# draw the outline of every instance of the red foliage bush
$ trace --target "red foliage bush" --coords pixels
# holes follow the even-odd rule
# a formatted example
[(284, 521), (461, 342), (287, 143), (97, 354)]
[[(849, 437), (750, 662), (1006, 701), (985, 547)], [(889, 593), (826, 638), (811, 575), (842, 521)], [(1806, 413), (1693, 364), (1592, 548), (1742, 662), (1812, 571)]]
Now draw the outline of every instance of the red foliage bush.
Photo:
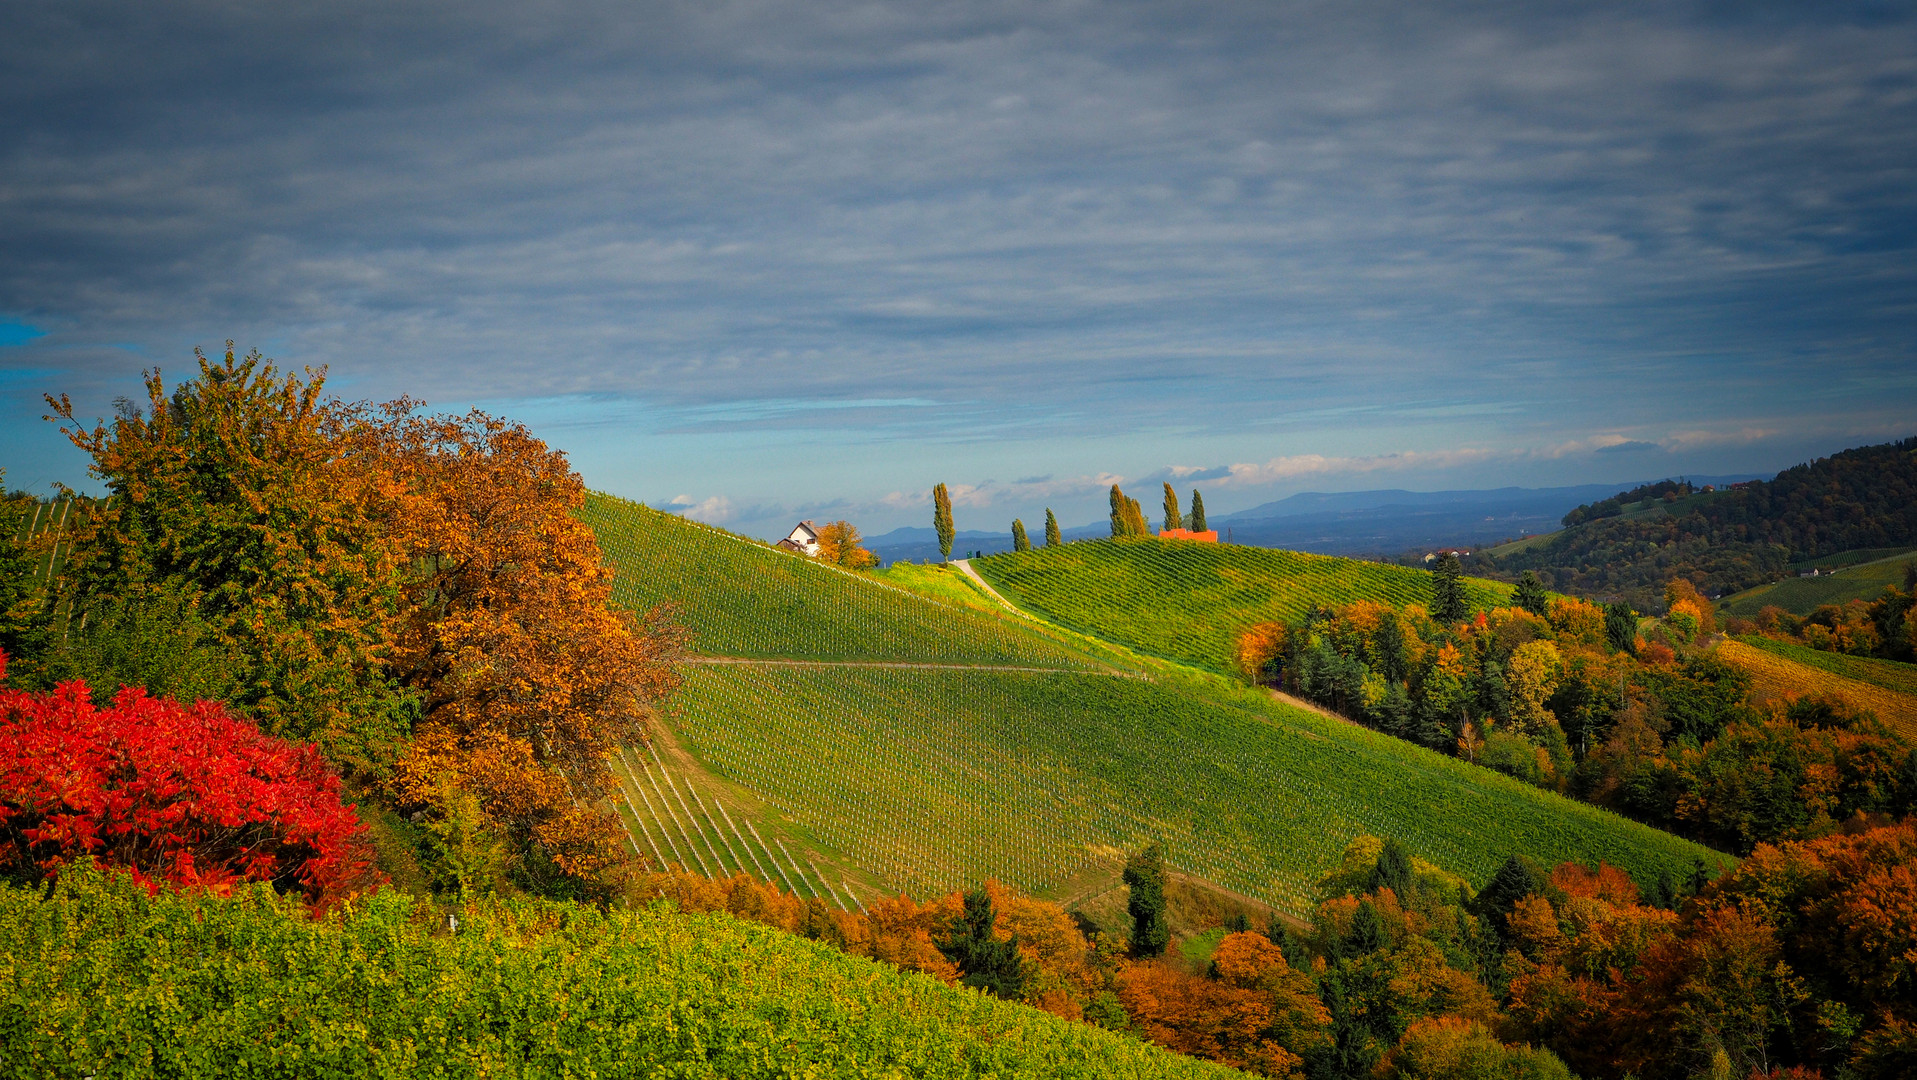
[(103, 864), (125, 868), (151, 889), (163, 882), (224, 892), (240, 882), (264, 882), (321, 906), (378, 883), (364, 831), (353, 808), (340, 802), (340, 783), (313, 746), (297, 746), (265, 735), (210, 701), (187, 706), (125, 687), (110, 708), (93, 707), (86, 687), (76, 681), (47, 694), (0, 688), (0, 878), (22, 882), (52, 877), (68, 861), (91, 856)]

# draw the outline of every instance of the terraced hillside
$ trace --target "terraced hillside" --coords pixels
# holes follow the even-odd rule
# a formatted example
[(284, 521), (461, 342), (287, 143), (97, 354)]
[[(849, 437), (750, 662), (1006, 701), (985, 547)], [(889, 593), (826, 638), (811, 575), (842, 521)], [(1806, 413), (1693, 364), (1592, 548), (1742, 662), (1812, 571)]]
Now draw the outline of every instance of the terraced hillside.
[[(1081, 542), (971, 560), (970, 564), (995, 588), (1021, 607), (1056, 623), (1153, 655), (1217, 672), (1229, 672), (1234, 638), (1241, 629), (1256, 622), (1301, 619), (1314, 604), (1336, 605), (1371, 599), (1393, 605), (1429, 602), (1432, 576), (1423, 570), (1304, 553), (1244, 546), (1146, 538)], [(1509, 585), (1469, 578), (1466, 591), (1474, 605), (1488, 606), (1509, 596)]]
[[(636, 607), (677, 600), (705, 656), (685, 668), (686, 686), (665, 718), (684, 761), (673, 774), (634, 753), (622, 766), (635, 849), (664, 851), (676, 841), (675, 862), (783, 872), (818, 879), (829, 902), (860, 887), (928, 895), (995, 876), (1035, 893), (1066, 897), (1072, 883), (1154, 838), (1168, 840), (1173, 865), (1296, 914), (1307, 910), (1310, 888), (1360, 832), (1400, 837), (1417, 853), (1483, 881), (1508, 854), (1614, 863), (1641, 875), (1687, 872), (1693, 858), (1722, 859), (1706, 849), (1397, 740), (1283, 705), (1263, 693), (1156, 662), (1135, 662), (1017, 617), (922, 597), (628, 503), (597, 497), (587, 512), (620, 575), (619, 596)], [(817, 613), (818, 634), (790, 625), (794, 612)], [(1425, 575), (1402, 570), (1400, 589)]]

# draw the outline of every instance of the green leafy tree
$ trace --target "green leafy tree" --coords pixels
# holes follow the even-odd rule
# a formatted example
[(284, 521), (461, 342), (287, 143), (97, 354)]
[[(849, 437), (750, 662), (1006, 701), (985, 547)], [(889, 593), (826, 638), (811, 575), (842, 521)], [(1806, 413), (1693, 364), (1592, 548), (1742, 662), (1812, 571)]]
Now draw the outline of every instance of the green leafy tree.
[(1142, 506), (1138, 500), (1127, 498), (1127, 521), (1131, 536), (1147, 536), (1151, 534), (1150, 526), (1142, 511)]
[(1111, 537), (1117, 538), (1134, 535), (1132, 530), (1128, 499), (1117, 484), (1113, 484), (1109, 493)]
[(1025, 972), (1016, 934), (1003, 941), (996, 936), (996, 910), (987, 889), (981, 888), (965, 893), (962, 912), (945, 941), (939, 944), (940, 951), (959, 968), (964, 985), (982, 989), (1000, 998), (1017, 999), (1024, 990)]
[(1209, 532), (1201, 493), (1197, 489), (1193, 489), (1191, 500), (1190, 529), (1195, 532)]
[(1032, 547), (1021, 519), (1014, 519), (1012, 526), (1012, 533), (1014, 552), (1025, 552), (1030, 551)]
[[(0, 500), (0, 647), (15, 661), (39, 651), (44, 635), (41, 628), (39, 593), (33, 580), (37, 561), (20, 538), (37, 503), (21, 495)], [(4, 482), (4, 471), (0, 471), (0, 483)]]
[(1178, 499), (1172, 486), (1169, 482), (1164, 482), (1163, 488), (1164, 529), (1182, 528), (1184, 519), (1180, 509)]
[(1470, 609), (1464, 590), (1462, 565), (1455, 552), (1445, 552), (1435, 562), (1432, 568), (1433, 582), (1433, 598), (1429, 611), (1432, 618), (1442, 624), (1456, 623), (1469, 617)]
[(1060, 546), (1062, 542), (1061, 533), (1055, 516), (1052, 510), (1048, 507), (1046, 511), (1046, 520), (1044, 538), (1045, 546), (1050, 547)]
[(384, 540), (383, 493), (371, 471), (342, 449), (352, 416), (322, 394), (323, 371), (284, 377), (257, 352), (236, 359), (230, 347), (221, 362), (197, 352), (198, 376), (168, 391), (158, 371), (147, 373), (145, 409), (126, 407), (111, 425), (83, 426), (66, 396), (47, 399), (68, 438), (93, 459), (89, 469), (112, 493), (111, 504), (85, 517), (74, 534), (72, 555), (55, 585), (54, 604), (81, 617), (119, 607), (136, 626), (143, 611), (188, 610), (203, 635), (183, 648), (222, 653), (232, 678), (228, 704), (277, 737), (318, 741), (331, 761), (350, 772), (382, 772), (398, 750), (411, 714), (411, 701), (384, 672), (381, 658), (395, 639), (408, 563)]
[(949, 560), (955, 536), (950, 498), (945, 483), (939, 483), (933, 488), (934, 512), (934, 526), (937, 534), (943, 562)]
[(1165, 889), (1166, 875), (1161, 844), (1153, 842), (1128, 861), (1123, 872), (1123, 879), (1130, 892), (1127, 907), (1133, 923), (1131, 950), (1134, 956), (1147, 957), (1162, 955), (1168, 945), (1170, 933), (1166, 910)]
[(1514, 605), (1541, 617), (1547, 613), (1549, 601), (1547, 593), (1534, 570), (1525, 570), (1521, 575), (1512, 599)]

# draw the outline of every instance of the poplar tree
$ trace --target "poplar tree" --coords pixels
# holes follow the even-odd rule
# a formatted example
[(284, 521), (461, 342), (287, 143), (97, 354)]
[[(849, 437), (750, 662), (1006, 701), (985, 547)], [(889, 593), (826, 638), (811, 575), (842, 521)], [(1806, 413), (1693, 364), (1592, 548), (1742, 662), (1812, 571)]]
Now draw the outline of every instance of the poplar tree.
[(955, 536), (950, 500), (945, 483), (937, 483), (933, 489), (934, 511), (934, 526), (937, 534), (943, 562), (949, 560)]
[(1031, 545), (1021, 519), (1014, 519), (1012, 526), (1013, 547), (1015, 552), (1026, 552), (1031, 550)]
[(1178, 499), (1171, 484), (1167, 481), (1163, 485), (1164, 528), (1169, 530), (1183, 527), (1183, 516), (1180, 510)]
[(1462, 580), (1462, 563), (1454, 552), (1445, 552), (1433, 565), (1433, 599), (1429, 612), (1432, 618), (1441, 624), (1449, 625), (1469, 617), (1470, 611), (1465, 595)]
[(1050, 547), (1060, 546), (1062, 542), (1061, 534), (1055, 516), (1049, 507), (1046, 511), (1045, 540), (1045, 546)]
[(1208, 531), (1206, 521), (1204, 506), (1200, 492), (1194, 488), (1191, 498), (1190, 530), (1194, 532), (1203, 532)]
[(1109, 493), (1110, 515), (1110, 535), (1115, 538), (1130, 535), (1129, 513), (1128, 500), (1118, 485), (1113, 484)]
[(1128, 861), (1123, 872), (1123, 879), (1129, 890), (1128, 911), (1133, 921), (1131, 951), (1134, 956), (1149, 957), (1161, 955), (1165, 950), (1170, 936), (1164, 892), (1166, 878), (1161, 844), (1154, 842)]
[(1146, 536), (1150, 534), (1149, 525), (1142, 511), (1142, 505), (1138, 499), (1127, 499), (1128, 508), (1127, 523), (1129, 535), (1138, 536)]

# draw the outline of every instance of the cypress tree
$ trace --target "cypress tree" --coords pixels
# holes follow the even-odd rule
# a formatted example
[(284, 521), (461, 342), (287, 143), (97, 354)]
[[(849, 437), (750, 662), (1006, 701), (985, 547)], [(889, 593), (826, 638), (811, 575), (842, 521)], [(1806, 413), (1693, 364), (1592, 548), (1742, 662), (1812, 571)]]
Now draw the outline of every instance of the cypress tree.
[(1198, 490), (1194, 489), (1191, 497), (1190, 530), (1196, 532), (1208, 532), (1202, 495)]
[(1162, 846), (1154, 842), (1128, 861), (1122, 876), (1131, 893), (1127, 907), (1133, 921), (1131, 949), (1134, 956), (1149, 957), (1162, 955), (1169, 941), (1169, 927), (1166, 917), (1166, 904), (1164, 895), (1165, 875)]
[(1030, 551), (1032, 546), (1029, 540), (1021, 519), (1014, 519), (1012, 526), (1013, 547), (1015, 552), (1025, 552)]
[(937, 534), (943, 562), (949, 560), (955, 535), (950, 500), (945, 483), (939, 483), (933, 488), (934, 510), (934, 524)]
[(1413, 883), (1413, 872), (1409, 853), (1396, 838), (1388, 840), (1374, 867), (1368, 883), (1367, 892), (1374, 892), (1381, 888), (1390, 888), (1401, 902), (1409, 902), (1408, 894)]
[(1055, 516), (1049, 506), (1046, 511), (1045, 540), (1045, 546), (1050, 547), (1060, 546), (1062, 542), (1061, 534)]
[(1548, 609), (1548, 597), (1542, 584), (1535, 571), (1526, 569), (1522, 574), (1513, 596), (1513, 604), (1535, 615), (1544, 616)]
[(1638, 623), (1638, 615), (1627, 603), (1620, 602), (1605, 605), (1605, 626), (1608, 639), (1617, 650), (1635, 654)]
[(1164, 529), (1170, 530), (1182, 527), (1183, 519), (1176, 494), (1170, 482), (1164, 482), (1163, 491)]
[(996, 911), (988, 892), (981, 888), (965, 893), (963, 912), (953, 926), (950, 936), (938, 946), (943, 954), (959, 968), (964, 985), (980, 988), (1001, 998), (1012, 999), (1022, 993), (1025, 977), (1016, 933), (1007, 941), (998, 940), (995, 935)]
[(1441, 624), (1448, 625), (1461, 621), (1471, 615), (1462, 582), (1462, 564), (1454, 552), (1446, 552), (1437, 560), (1432, 569), (1433, 579), (1433, 599), (1429, 612), (1432, 618)]

